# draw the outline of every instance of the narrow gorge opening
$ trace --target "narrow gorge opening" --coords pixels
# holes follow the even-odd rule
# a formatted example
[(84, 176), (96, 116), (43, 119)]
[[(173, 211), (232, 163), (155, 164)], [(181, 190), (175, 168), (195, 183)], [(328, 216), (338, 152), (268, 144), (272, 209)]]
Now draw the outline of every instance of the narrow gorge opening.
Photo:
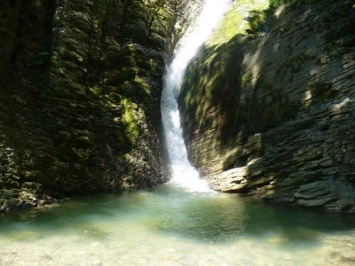
[(199, 48), (207, 39), (222, 17), (231, 0), (204, 0), (203, 7), (201, 12), (197, 19), (195, 26), (181, 40), (172, 62), (167, 68), (164, 78), (164, 86), (162, 94), (161, 105), (162, 118), (165, 143), (171, 169), (171, 182), (179, 185), (193, 191), (208, 191), (209, 189), (206, 183), (200, 179), (197, 171), (190, 165), (183, 137), (177, 100), (183, 80), (186, 68), (193, 57), (197, 52)]
[[(268, 204), (255, 198), (258, 196), (242, 197), (235, 193), (213, 193), (200, 178), (197, 171), (190, 165), (182, 135), (177, 99), (187, 64), (193, 68), (198, 58), (192, 59), (197, 50), (199, 55), (207, 54), (208, 65), (202, 58), (196, 68), (205, 74), (190, 92), (199, 93), (199, 101), (218, 99), (218, 104), (224, 106), (224, 97), (231, 98), (232, 113), (235, 107), (248, 111), (248, 106), (261, 113), (267, 109), (259, 109), (244, 97), (244, 105), (233, 98), (232, 92), (239, 84), (253, 96), (253, 81), (258, 92), (270, 89), (273, 97), (262, 97), (271, 102), (263, 108), (272, 108), (265, 112), (266, 118), (272, 117), (273, 109), (280, 110), (278, 82), (263, 83), (260, 75), (251, 76), (261, 69), (272, 69), (269, 73), (274, 74), (274, 65), (261, 56), (267, 54), (272, 63), (283, 50), (292, 50), (289, 38), (282, 38), (283, 45), (264, 45), (265, 39), (278, 41), (285, 34), (296, 38), (297, 50), (302, 54), (287, 57), (287, 63), (278, 65), (280, 71), (287, 73), (287, 68), (292, 69), (292, 79), (299, 80), (298, 72), (310, 65), (323, 70), (332, 58), (303, 53), (300, 37), (292, 29), (301, 28), (309, 35), (319, 36), (311, 31), (320, 27), (312, 27), (322, 19), (327, 23), (336, 17), (333, 13), (317, 18), (302, 4), (288, 9), (289, 19), (272, 35), (260, 33), (257, 28), (263, 24), (265, 11), (254, 12), (254, 20), (249, 18), (247, 12), (263, 2), (261, 10), (270, 3), (283, 3), (286, 1), (253, 0), (197, 0), (205, 5), (196, 27), (191, 29), (179, 45), (175, 58), (166, 71), (161, 111), (171, 167), (171, 182), (158, 186), (165, 181), (165, 166), (158, 134), (150, 126), (148, 116), (160, 131), (160, 87), (170, 34), (163, 31), (176, 23), (163, 20), (169, 17), (169, 11), (156, 21), (161, 27), (154, 28), (145, 18), (162, 14), (162, 8), (167, 3), (182, 3), (177, 0), (161, 1), (161, 0), (57, 1), (53, 33), (59, 41), (53, 58), (47, 52), (37, 54), (37, 68), (30, 64), (27, 67), (39, 72), (49, 60), (61, 82), (54, 88), (46, 87), (50, 118), (55, 119), (45, 126), (53, 129), (53, 135), (57, 134), (54, 125), (64, 125), (58, 134), (58, 142), (63, 144), (60, 153), (70, 166), (100, 166), (100, 172), (91, 171), (92, 168), (76, 168), (76, 178), (69, 175), (65, 161), (58, 160), (57, 168), (42, 169), (49, 164), (48, 157), (37, 158), (40, 171), (51, 188), (60, 189), (50, 174), (57, 173), (65, 182), (58, 184), (75, 192), (58, 202), (21, 212), (0, 213), (0, 265), (354, 265), (355, 216), (319, 211), (319, 208), (298, 208), (281, 204)], [(348, 86), (352, 97), (338, 103), (327, 104), (325, 109), (331, 109), (331, 117), (325, 115), (322, 121), (303, 119), (297, 128), (293, 120), (284, 127), (293, 132), (266, 152), (275, 152), (270, 167), (280, 166), (292, 173), (287, 179), (284, 172), (269, 186), (283, 184), (288, 193), (279, 194), (288, 202), (294, 194), (292, 182), (298, 179), (291, 177), (301, 169), (296, 161), (286, 159), (305, 154), (311, 167), (324, 164), (324, 172), (310, 168), (301, 171), (311, 184), (301, 183), (303, 189), (297, 193), (303, 202), (320, 203), (317, 195), (332, 203), (336, 196), (330, 189), (341, 190), (339, 182), (314, 183), (326, 171), (335, 176), (344, 171), (345, 177), (354, 177), (343, 169), (351, 169), (353, 142), (341, 142), (338, 134), (328, 143), (334, 150), (341, 148), (348, 157), (335, 157), (349, 164), (349, 168), (336, 165), (339, 172), (331, 172), (328, 166), (339, 161), (321, 160), (313, 142), (319, 126), (325, 142), (329, 142), (329, 129), (338, 131), (342, 138), (353, 129), (353, 112), (349, 110), (353, 102), (353, 87)], [(12, 202), (15, 205), (27, 198), (30, 202), (37, 202), (31, 192), (40, 186), (34, 182), (23, 182), (22, 190), (19, 189), (21, 179), (31, 173), (32, 158), (30, 153), (24, 155), (21, 148), (19, 157), (26, 163), (16, 167), (16, 147), (9, 148), (0, 142), (0, 207)], [(237, 27), (255, 21), (249, 37), (251, 50), (246, 55), (255, 72), (240, 76), (240, 84), (225, 81), (223, 74), (236, 78), (237, 74), (234, 68), (239, 54)], [(220, 155), (225, 156), (229, 167), (242, 168), (248, 162), (247, 157), (260, 156), (259, 150), (251, 148), (264, 145), (260, 133), (249, 139), (249, 153), (231, 144), (229, 155), (224, 148)], [(96, 48), (87, 64), (93, 63), (91, 90), (79, 83), (87, 59), (80, 56), (80, 52)], [(217, 37), (232, 39), (221, 45), (220, 43), (207, 44), (199, 50), (230, 3), (221, 25), (228, 24), (228, 30), (212, 31)], [(85, 190), (106, 181), (124, 180), (127, 190), (116, 190), (117, 183), (111, 183), (115, 190), (87, 190), (88, 194), (79, 195), (78, 188)], [(316, 83), (306, 88), (310, 94), (323, 94), (323, 99), (332, 96), (329, 84)], [(11, 103), (25, 114), (21, 121), (32, 115), (25, 100), (38, 98), (14, 97)], [(306, 141), (301, 145), (307, 149), (291, 149), (285, 143), (304, 134)], [(0, 97), (5, 108), (11, 93), (27, 92), (26, 86), (8, 87), (9, 97)], [(19, 131), (0, 123), (0, 134), (5, 127), (11, 133), (41, 134), (21, 127)], [(33, 29), (41, 40), (40, 27), (33, 27), (32, 21), (21, 19), (29, 32)], [(224, 145), (197, 145), (197, 149), (213, 151), (215, 147), (227, 147)], [(189, 124), (208, 120), (205, 117), (194, 119), (196, 112), (190, 112)], [(205, 93), (200, 87), (214, 85), (217, 93)], [(76, 118), (75, 128), (65, 124), (67, 117)], [(266, 173), (254, 167), (251, 171), (264, 179)], [(270, 132), (269, 137), (282, 138), (282, 131)], [(107, 34), (102, 47), (100, 26), (103, 23), (104, 35)], [(17, 201), (12, 199), (12, 189), (22, 197)], [(352, 80), (344, 74), (340, 83), (343, 84)], [(42, 147), (42, 142), (33, 142), (29, 147)], [(26, 85), (26, 79), (8, 75)], [(71, 44), (70, 49), (62, 49), (62, 42)], [(25, 14), (31, 3), (21, 5)], [(259, 179), (250, 178), (260, 190)], [(21, 44), (26, 51), (32, 42)], [(214, 126), (221, 128), (221, 120), (215, 121)], [(347, 113), (350, 119), (342, 120), (342, 114)], [(91, 137), (100, 137), (90, 146)], [(50, 0), (28, 1), (36, 4)], [(296, 1), (319, 2), (322, 5), (331, 1)], [(147, 32), (153, 37), (146, 43)], [(39, 14), (37, 5), (32, 14)], [(9, 8), (11, 0), (0, 13)], [(216, 139), (227, 141), (217, 134)], [(317, 127), (307, 128), (307, 125), (315, 124)], [(86, 49), (87, 40), (93, 41)], [(351, 62), (344, 63), (350, 70)], [(335, 75), (343, 71), (330, 71)], [(157, 179), (159, 182), (142, 182)], [(234, 133), (229, 138), (238, 139)], [(249, 115), (243, 121), (249, 123)], [(56, 96), (67, 96), (65, 100)], [(29, 13), (31, 20), (36, 16)], [(21, 68), (20, 74), (28, 68)], [(240, 171), (244, 178), (246, 171)], [(120, 25), (116, 21), (121, 16)]]

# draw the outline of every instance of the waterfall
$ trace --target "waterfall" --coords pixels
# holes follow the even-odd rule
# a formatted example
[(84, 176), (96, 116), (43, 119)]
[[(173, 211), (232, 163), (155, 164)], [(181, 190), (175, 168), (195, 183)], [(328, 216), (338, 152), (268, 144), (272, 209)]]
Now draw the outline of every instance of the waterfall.
[(194, 29), (181, 40), (180, 47), (176, 53), (171, 65), (167, 67), (166, 73), (164, 77), (164, 86), (161, 101), (161, 107), (163, 127), (166, 147), (171, 168), (171, 182), (183, 187), (191, 191), (209, 191), (207, 183), (200, 179), (197, 171), (190, 164), (188, 160), (187, 153), (180, 124), (180, 116), (178, 108), (177, 99), (186, 68), (189, 62), (196, 53), (198, 49), (207, 39), (222, 17), (230, 1), (231, 0), (204, 0), (203, 8), (197, 20)]

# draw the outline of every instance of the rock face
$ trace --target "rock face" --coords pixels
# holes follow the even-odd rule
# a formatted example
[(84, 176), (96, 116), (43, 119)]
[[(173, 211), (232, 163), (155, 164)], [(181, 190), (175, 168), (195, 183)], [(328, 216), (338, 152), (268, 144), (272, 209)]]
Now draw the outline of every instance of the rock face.
[(160, 96), (165, 65), (180, 34), (174, 26), (180, 20), (188, 19), (175, 11), (185, 8), (184, 1), (159, 1), (93, 0), (41, 0), (31, 1), (5, 0), (1, 2), (0, 19), (0, 199), (0, 210), (7, 210), (16, 207), (34, 206), (71, 194), (150, 187), (167, 180), (167, 170), (160, 135)]
[[(183, 118), (184, 136), (192, 162), (215, 190), (248, 194), (270, 201), (303, 206), (314, 206), (342, 211), (355, 212), (355, 83), (355, 59), (354, 47), (355, 11), (352, 1), (308, 1), (299, 1), (271, 10), (250, 12), (252, 7), (237, 2), (225, 18), (231, 20), (231, 14), (242, 14), (240, 24), (248, 20), (252, 28), (244, 27), (236, 31), (243, 34), (231, 35), (229, 40), (220, 41), (210, 40), (189, 67), (179, 100)], [(263, 24), (255, 19), (263, 18)], [(219, 31), (228, 23), (224, 22)]]

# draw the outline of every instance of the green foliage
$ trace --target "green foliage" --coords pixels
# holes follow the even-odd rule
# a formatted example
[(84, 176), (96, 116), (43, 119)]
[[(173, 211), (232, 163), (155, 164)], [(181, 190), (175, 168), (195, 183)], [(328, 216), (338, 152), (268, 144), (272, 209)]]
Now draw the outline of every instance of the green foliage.
[(265, 11), (255, 10), (253, 11), (251, 11), (251, 16), (249, 17), (249, 21), (250, 29), (249, 29), (246, 31), (250, 34), (253, 34), (262, 31), (263, 28), (266, 23), (266, 21), (268, 17), (266, 12)]
[(286, 0), (269, 0), (269, 5), (272, 7), (277, 7), (284, 4), (291, 1)]
[(268, 7), (267, 1), (248, 0), (240, 0), (235, 2), (225, 15), (223, 19), (218, 27), (212, 34), (208, 42), (208, 46), (219, 45), (229, 41), (237, 35), (241, 37), (246, 34), (246, 32), (250, 27), (249, 23), (246, 23), (243, 13), (248, 12), (252, 12), (253, 9), (256, 13), (261, 12)]

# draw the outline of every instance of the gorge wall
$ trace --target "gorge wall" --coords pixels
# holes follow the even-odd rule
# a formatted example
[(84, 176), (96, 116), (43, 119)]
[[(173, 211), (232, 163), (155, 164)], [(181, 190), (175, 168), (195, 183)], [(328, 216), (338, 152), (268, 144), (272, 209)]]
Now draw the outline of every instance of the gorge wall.
[(250, 195), (270, 201), (300, 206), (317, 207), (341, 211), (355, 212), (355, 79), (355, 54), (354, 50), (355, 8), (352, 1), (294, 1), (284, 6), (266, 9), (268, 1), (241, 1), (235, 2), (218, 29), (189, 66), (179, 99), (185, 138), (191, 162), (208, 181), (212, 189)]
[[(161, 139), (160, 97), (165, 66), (179, 37), (188, 23), (185, 9), (192, 9), (188, 1), (93, 0), (33, 0), (29, 1), (1, 0), (0, 25), (0, 210), (39, 205), (68, 195), (75, 194), (149, 187), (167, 181), (167, 172)], [(180, 26), (175, 26), (178, 21)]]

